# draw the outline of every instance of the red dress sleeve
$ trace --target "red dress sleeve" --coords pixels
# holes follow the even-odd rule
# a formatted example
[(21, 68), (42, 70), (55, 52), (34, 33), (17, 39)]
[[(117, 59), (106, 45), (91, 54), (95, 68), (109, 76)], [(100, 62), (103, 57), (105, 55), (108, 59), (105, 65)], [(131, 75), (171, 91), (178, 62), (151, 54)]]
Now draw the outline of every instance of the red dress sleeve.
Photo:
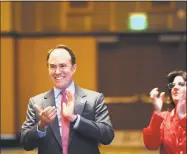
[(143, 129), (143, 139), (144, 145), (145, 145), (147, 149), (152, 150), (157, 150), (160, 145), (161, 141), (161, 136), (160, 129), (161, 123), (162, 123), (164, 119), (162, 115), (164, 114), (162, 113), (161, 112), (161, 116), (157, 115), (158, 114), (153, 113), (150, 123), (148, 127)]

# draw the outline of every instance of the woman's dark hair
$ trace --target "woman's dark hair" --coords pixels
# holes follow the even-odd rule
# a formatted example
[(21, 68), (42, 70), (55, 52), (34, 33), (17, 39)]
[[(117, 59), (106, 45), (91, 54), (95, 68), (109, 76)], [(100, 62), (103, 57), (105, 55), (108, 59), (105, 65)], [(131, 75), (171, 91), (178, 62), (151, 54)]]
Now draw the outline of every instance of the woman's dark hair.
[(50, 50), (49, 51), (47, 55), (47, 62), (48, 64), (48, 60), (52, 51), (54, 51), (56, 49), (64, 49), (69, 53), (71, 57), (71, 61), (72, 65), (76, 64), (76, 59), (75, 55), (71, 49), (64, 45), (57, 45), (56, 47)]
[[(185, 71), (181, 70), (175, 70), (171, 72), (167, 75), (168, 84), (173, 82), (176, 76), (180, 76), (185, 80), (183, 81), (187, 81), (187, 73)], [(172, 110), (175, 106), (175, 102), (174, 104), (171, 93), (171, 89), (168, 87), (167, 86), (168, 90), (168, 93), (170, 101), (170, 106)]]

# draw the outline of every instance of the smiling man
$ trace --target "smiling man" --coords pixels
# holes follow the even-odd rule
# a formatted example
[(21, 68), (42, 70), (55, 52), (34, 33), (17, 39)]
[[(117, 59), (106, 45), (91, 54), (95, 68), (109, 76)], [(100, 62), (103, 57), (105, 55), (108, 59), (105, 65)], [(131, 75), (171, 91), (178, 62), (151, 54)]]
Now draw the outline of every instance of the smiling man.
[(73, 52), (67, 47), (63, 45), (60, 45), (49, 51), (47, 57), (47, 65), (50, 79), (54, 85), (52, 89), (46, 92), (30, 98), (25, 122), (22, 126), (21, 135), (21, 143), (25, 150), (32, 150), (38, 147), (38, 154), (100, 154), (98, 146), (100, 143), (105, 145), (111, 143), (114, 137), (114, 133), (110, 119), (108, 109), (104, 102), (104, 98), (103, 94), (85, 89), (81, 88), (74, 83), (72, 78), (76, 70), (76, 58)]

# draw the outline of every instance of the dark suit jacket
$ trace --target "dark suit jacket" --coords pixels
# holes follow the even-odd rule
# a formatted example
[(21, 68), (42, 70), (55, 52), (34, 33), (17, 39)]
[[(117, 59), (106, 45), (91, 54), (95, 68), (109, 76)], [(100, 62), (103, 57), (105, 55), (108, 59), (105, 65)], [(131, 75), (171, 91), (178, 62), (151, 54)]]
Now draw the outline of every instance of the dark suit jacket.
[[(79, 114), (81, 118), (80, 117), (80, 122), (78, 128), (73, 128), (73, 125), (71, 124), (70, 132), (69, 145), (69, 154), (100, 154), (98, 146), (100, 143), (105, 145), (110, 144), (114, 137), (114, 132), (111, 124), (107, 107), (104, 102), (104, 96), (100, 93), (80, 88), (75, 85), (75, 103), (74, 114)], [(35, 103), (39, 105), (41, 109), (43, 109), (49, 106), (55, 106), (55, 102), (53, 90), (43, 93), (31, 98), (28, 107), (26, 119), (22, 126), (21, 133), (21, 143), (25, 150), (32, 150), (38, 146), (38, 154), (62, 154), (62, 146), (58, 120), (56, 116), (55, 120), (48, 126), (46, 136), (40, 139), (37, 134), (37, 124), (39, 120), (39, 116), (33, 107)]]

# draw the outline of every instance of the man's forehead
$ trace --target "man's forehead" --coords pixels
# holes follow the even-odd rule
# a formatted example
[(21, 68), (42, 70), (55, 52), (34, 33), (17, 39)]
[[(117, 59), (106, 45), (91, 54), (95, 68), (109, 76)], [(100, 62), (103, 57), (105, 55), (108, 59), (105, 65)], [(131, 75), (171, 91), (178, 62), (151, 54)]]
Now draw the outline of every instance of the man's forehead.
[(69, 53), (67, 53), (69, 52), (64, 49), (56, 49), (51, 52), (48, 62), (49, 60), (49, 62), (52, 61), (66, 61), (69, 60), (67, 61), (71, 60), (71, 57)]
[(61, 56), (61, 55), (64, 56), (68, 56), (66, 55), (70, 56), (69, 52), (65, 49), (55, 49), (51, 52), (50, 56), (56, 56), (54, 55)]

